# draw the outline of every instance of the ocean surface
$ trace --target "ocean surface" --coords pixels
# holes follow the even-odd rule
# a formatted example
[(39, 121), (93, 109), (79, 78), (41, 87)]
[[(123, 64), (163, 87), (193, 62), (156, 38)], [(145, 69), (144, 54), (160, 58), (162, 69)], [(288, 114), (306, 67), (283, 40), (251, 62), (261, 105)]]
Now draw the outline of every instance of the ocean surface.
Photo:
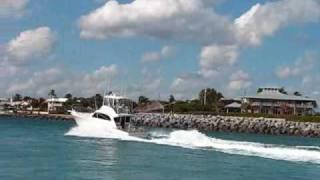
[(181, 131), (158, 129), (147, 129), (148, 139), (134, 137), (124, 133), (110, 131), (108, 128), (99, 126), (81, 127), (76, 127), (76, 123), (50, 120), (20, 119), (0, 117), (0, 179), (6, 180), (25, 179), (35, 180), (52, 179), (75, 179), (79, 180), (92, 179), (114, 180), (121, 179), (145, 180), (178, 179), (216, 179), (220, 180), (247, 179), (263, 179), (268, 180), (273, 179), (286, 180), (284, 179), (314, 180), (320, 178), (320, 138), (308, 138), (227, 133), (203, 133), (196, 131)]

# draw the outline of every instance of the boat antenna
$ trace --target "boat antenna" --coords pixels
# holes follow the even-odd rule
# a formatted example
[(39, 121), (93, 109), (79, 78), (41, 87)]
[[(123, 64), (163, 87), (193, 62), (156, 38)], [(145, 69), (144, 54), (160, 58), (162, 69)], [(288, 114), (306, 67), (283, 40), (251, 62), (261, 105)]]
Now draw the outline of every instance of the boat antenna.
[(128, 74), (126, 71), (125, 76), (126, 78), (125, 79), (126, 83), (125, 81), (126, 86), (124, 90), (125, 92), (124, 91), (125, 95), (124, 93), (125, 97), (127, 97), (127, 90), (128, 90), (127, 86), (129, 81), (128, 78)]
[(109, 86), (110, 82), (109, 78), (107, 78), (106, 83), (106, 88), (104, 89), (103, 98), (103, 105), (105, 105), (105, 97), (108, 90), (109, 90)]
[(96, 96), (94, 96), (95, 104), (95, 110), (99, 109), (97, 107), (97, 105)]
[(121, 77), (121, 81), (120, 90), (120, 95), (124, 95), (124, 87), (123, 89), (124, 85), (124, 79), (125, 78)]
[(161, 84), (162, 80), (161, 82), (162, 72), (162, 67), (163, 69), (162, 65), (162, 63), (159, 68), (159, 75), (160, 81), (158, 91), (158, 95), (159, 101), (158, 99), (159, 103), (161, 99), (161, 90), (160, 92), (161, 86)]

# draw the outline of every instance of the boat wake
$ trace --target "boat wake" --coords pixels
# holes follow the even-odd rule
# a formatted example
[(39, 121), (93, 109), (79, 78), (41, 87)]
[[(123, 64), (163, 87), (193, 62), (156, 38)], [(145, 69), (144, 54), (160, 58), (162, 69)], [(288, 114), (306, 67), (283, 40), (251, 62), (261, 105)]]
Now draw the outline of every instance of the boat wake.
[(162, 132), (150, 132), (148, 139), (140, 138), (132, 136), (125, 132), (120, 130), (100, 125), (91, 124), (84, 126), (76, 126), (69, 130), (65, 135), (69, 136), (73, 136), (97, 138), (104, 138), (117, 139), (125, 141), (132, 141), (165, 145), (174, 146), (193, 149), (212, 150), (225, 153), (249, 156), (253, 156), (272, 159), (299, 162), (304, 162), (320, 164), (320, 147), (316, 146), (287, 146), (267, 144), (226, 140), (210, 137), (196, 130), (178, 130), (170, 133)]

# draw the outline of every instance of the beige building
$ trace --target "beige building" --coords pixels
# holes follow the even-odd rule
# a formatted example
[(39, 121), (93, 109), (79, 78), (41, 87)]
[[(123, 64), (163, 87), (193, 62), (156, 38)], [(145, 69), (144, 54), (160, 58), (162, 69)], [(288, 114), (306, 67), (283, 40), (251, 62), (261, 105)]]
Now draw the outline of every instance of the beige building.
[[(306, 115), (315, 113), (315, 108), (317, 108), (317, 100), (299, 95), (289, 95), (283, 92), (282, 93), (283, 88), (259, 88), (257, 94), (253, 96), (244, 96), (236, 99), (241, 99), (241, 104), (240, 111), (243, 113), (259, 113), (263, 114), (284, 115)], [(231, 106), (232, 104), (228, 104), (224, 106), (227, 110), (228, 107), (234, 107), (236, 106)]]

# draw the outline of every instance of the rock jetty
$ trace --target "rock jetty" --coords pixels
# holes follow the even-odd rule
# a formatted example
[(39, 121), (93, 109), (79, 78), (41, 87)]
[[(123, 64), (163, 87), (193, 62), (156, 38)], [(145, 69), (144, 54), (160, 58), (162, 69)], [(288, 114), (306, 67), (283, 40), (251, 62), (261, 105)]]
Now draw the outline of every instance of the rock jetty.
[(74, 119), (71, 115), (57, 114), (27, 114), (20, 113), (16, 114), (1, 114), (0, 117), (14, 118), (29, 119), (47, 120), (67, 121), (73, 121)]
[(296, 122), (291, 121), (287, 121), (283, 119), (255, 118), (247, 117), (214, 116), (210, 115), (188, 115), (166, 114), (136, 114), (132, 122), (137, 126), (142, 126), (162, 128), (189, 129), (197, 129), (203, 131), (212, 131), (229, 132), (252, 133), (259, 134), (282, 135), (302, 136), (307, 137), (320, 137), (320, 123)]

